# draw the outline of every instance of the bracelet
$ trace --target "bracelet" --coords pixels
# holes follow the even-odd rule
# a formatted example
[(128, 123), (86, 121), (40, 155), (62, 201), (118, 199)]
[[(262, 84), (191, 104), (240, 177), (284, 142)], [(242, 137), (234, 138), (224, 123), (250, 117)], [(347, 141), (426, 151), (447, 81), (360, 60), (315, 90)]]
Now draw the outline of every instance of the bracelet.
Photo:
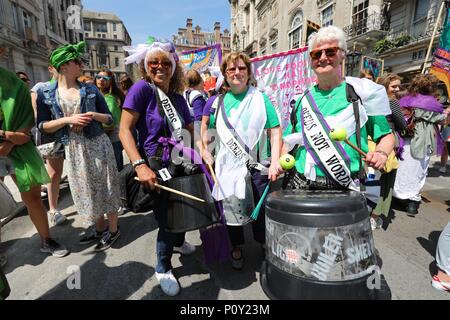
[(146, 164), (146, 161), (145, 160), (141, 158), (141, 159), (136, 160), (132, 162), (133, 169), (134, 168), (135, 168), (140, 165), (142, 164)]
[(382, 154), (387, 157), (385, 158), (388, 158), (389, 157), (387, 153), (381, 150), (377, 150), (374, 152)]

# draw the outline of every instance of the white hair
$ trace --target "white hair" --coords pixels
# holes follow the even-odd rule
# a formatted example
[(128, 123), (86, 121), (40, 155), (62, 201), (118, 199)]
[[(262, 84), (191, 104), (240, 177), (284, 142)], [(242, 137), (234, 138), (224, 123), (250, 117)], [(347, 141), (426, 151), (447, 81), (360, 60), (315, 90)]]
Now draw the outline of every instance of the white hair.
[(341, 28), (334, 26), (328, 26), (318, 30), (318, 31), (311, 34), (308, 39), (308, 50), (310, 51), (318, 45), (324, 42), (333, 41), (337, 41), (339, 47), (345, 52), (347, 51), (346, 36), (344, 32)]

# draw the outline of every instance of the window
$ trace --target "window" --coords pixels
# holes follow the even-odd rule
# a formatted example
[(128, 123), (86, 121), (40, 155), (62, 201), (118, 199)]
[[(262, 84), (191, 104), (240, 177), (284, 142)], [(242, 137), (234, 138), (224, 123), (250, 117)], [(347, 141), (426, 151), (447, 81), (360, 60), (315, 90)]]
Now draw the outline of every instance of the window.
[(105, 23), (98, 22), (96, 23), (95, 24), (95, 28), (97, 32), (107, 32), (107, 24)]
[(32, 26), (31, 22), (31, 18), (29, 14), (25, 11), (23, 11), (23, 17), (24, 27), (27, 28), (31, 28)]
[(369, 0), (355, 0), (354, 2), (352, 14), (352, 18), (355, 35), (359, 35), (365, 33), (367, 30), (366, 26), (367, 26)]
[(101, 34), (97, 34), (97, 38), (101, 38)]
[(91, 31), (91, 22), (87, 20), (84, 20), (83, 22), (84, 26), (84, 30), (87, 31)]
[(117, 31), (117, 27), (116, 23), (113, 23), (113, 31)]
[(322, 26), (324, 27), (328, 26), (333, 25), (333, 5), (331, 5), (329, 6), (323, 10), (322, 11)]
[(104, 34), (102, 34), (102, 38), (106, 38), (106, 35)]
[(86, 38), (90, 36), (89, 35), (88, 33), (85, 33), (85, 36)]
[(113, 36), (114, 39), (117, 39), (117, 35), (115, 33)]
[(290, 49), (294, 49), (299, 48), (302, 41), (303, 21), (303, 16), (302, 11), (299, 11), (294, 17), (291, 24), (291, 29), (288, 33), (289, 39), (289, 47)]
[(14, 28), (18, 33), (20, 30), (20, 29), (18, 21), (18, 12), (17, 5), (14, 3), (12, 3), (13, 19)]
[(119, 58), (117, 56), (115, 59), (115, 66), (118, 67), (120, 66), (119, 62)]
[(272, 44), (271, 42), (271, 49), (272, 53), (278, 52), (277, 51), (277, 42), (273, 42)]
[(100, 43), (98, 49), (98, 64), (99, 66), (103, 66), (107, 65), (107, 50), (106, 46), (102, 43)]
[(114, 47), (114, 51), (118, 51), (118, 46), (116, 44)]
[(414, 22), (426, 18), (427, 16), (430, 3), (430, 0), (417, 0), (416, 3), (415, 11), (414, 16)]

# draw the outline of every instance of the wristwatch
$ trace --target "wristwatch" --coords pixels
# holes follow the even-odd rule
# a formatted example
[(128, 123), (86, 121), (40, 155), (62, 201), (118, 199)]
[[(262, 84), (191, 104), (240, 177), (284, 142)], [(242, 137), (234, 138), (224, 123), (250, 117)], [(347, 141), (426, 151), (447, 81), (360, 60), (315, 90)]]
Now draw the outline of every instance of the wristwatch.
[(141, 158), (141, 159), (136, 160), (132, 162), (133, 169), (134, 168), (135, 168), (140, 165), (142, 164), (146, 164), (146, 161), (145, 160)]

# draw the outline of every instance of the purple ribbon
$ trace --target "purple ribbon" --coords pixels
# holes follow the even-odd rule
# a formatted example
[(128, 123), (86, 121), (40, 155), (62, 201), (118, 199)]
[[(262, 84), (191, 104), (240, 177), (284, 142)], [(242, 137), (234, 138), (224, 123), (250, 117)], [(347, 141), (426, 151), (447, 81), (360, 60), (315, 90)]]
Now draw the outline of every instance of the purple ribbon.
[(416, 96), (409, 95), (404, 97), (399, 100), (399, 103), (402, 108), (416, 108), (421, 109), (432, 112), (443, 113), (443, 106), (434, 96), (428, 95), (417, 94)]

